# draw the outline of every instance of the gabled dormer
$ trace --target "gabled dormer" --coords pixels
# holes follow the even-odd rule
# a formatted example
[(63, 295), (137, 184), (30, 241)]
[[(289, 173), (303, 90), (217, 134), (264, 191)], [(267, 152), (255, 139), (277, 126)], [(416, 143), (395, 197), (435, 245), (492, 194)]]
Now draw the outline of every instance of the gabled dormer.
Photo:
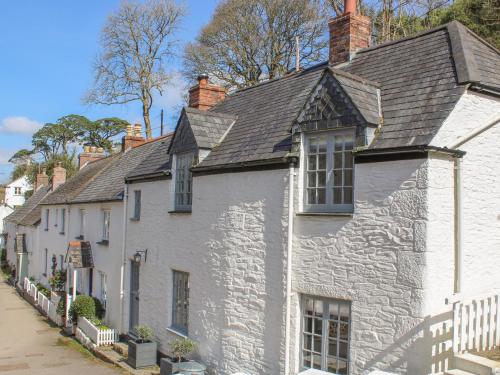
[(380, 91), (377, 84), (333, 69), (327, 69), (307, 100), (292, 127), (293, 143), (292, 151), (300, 156), (302, 175), (301, 183), (303, 192), (302, 207), (303, 212), (334, 213), (348, 213), (353, 211), (354, 193), (354, 161), (353, 152), (355, 148), (368, 146), (374, 138), (376, 131), (382, 124), (382, 113), (380, 103)]
[(225, 91), (218, 86), (209, 84), (206, 76), (200, 76), (198, 85), (190, 89), (190, 106), (183, 108), (173, 136), (169, 151), (172, 159), (172, 212), (190, 212), (192, 201), (192, 177), (191, 168), (199, 163), (209, 154), (211, 150), (219, 144), (234, 122), (236, 118), (230, 115), (213, 112), (208, 110), (220, 100), (224, 99)]

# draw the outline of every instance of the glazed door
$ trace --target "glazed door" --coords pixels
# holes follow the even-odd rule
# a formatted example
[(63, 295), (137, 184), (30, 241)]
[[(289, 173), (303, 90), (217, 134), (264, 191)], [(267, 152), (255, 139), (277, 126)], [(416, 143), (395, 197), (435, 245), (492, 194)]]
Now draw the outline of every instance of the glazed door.
[(139, 270), (140, 264), (139, 262), (131, 261), (130, 287), (130, 303), (129, 326), (129, 331), (133, 332), (135, 327), (139, 324)]

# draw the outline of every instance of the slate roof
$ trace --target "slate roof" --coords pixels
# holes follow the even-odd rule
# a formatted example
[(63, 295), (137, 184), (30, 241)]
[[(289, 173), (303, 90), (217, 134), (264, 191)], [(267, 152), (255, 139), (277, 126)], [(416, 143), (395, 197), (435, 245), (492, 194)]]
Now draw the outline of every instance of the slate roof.
[[(455, 21), (446, 25), (403, 39), (359, 51), (351, 62), (333, 67), (333, 73), (341, 71), (354, 75), (358, 79), (350, 79), (341, 73), (335, 76), (369, 122), (375, 121), (378, 116), (375, 103), (376, 88), (380, 86), (383, 125), (380, 133), (372, 143), (370, 148), (377, 149), (428, 145), (465, 90), (465, 83), (474, 83), (500, 92), (500, 53), (462, 25)], [(311, 91), (327, 67), (327, 62), (306, 70), (235, 92), (209, 111), (237, 116), (236, 121), (222, 142), (194, 169), (213, 168), (276, 161), (284, 156), (290, 149), (290, 127)], [(359, 78), (367, 82), (361, 85)]]
[(237, 117), (232, 115), (213, 112), (204, 111), (188, 107), (185, 110), (191, 128), (195, 137), (198, 147), (210, 149), (217, 145), (231, 125), (236, 121)]
[(155, 152), (151, 152), (141, 163), (126, 176), (126, 178), (131, 180), (139, 177), (156, 176), (160, 174), (167, 174), (170, 170), (171, 166), (170, 159), (168, 152), (172, 138), (173, 133), (166, 135), (163, 139), (159, 141)]
[(123, 153), (119, 153), (100, 174), (97, 179), (96, 178), (75, 196), (70, 199), (68, 203), (83, 203), (122, 200), (123, 196), (123, 192), (125, 177), (136, 168), (152, 153), (156, 151), (161, 144), (161, 140), (165, 137), (160, 137), (149, 141), (139, 146), (130, 149)]
[(115, 160), (118, 158), (118, 155), (114, 155), (89, 163), (86, 165), (73, 176), (44, 199), (40, 204), (65, 204), (70, 202), (75, 197), (105, 169)]
[(50, 192), (51, 186), (43, 186), (33, 193), (33, 195), (26, 201), (24, 205), (18, 208), (4, 219), (6, 221), (13, 222), (20, 225), (34, 225), (40, 221), (41, 217), (41, 210), (39, 204), (48, 193)]

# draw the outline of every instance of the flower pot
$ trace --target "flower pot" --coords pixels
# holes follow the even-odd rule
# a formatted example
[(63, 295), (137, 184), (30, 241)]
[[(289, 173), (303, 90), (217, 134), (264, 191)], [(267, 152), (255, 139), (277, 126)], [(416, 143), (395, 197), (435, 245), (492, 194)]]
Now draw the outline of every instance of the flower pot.
[(128, 340), (128, 354), (127, 363), (132, 367), (136, 369), (139, 368), (147, 367), (156, 365), (157, 353), (157, 342), (148, 342), (140, 343), (133, 340)]
[(177, 370), (176, 364), (177, 366), (178, 362), (174, 362), (172, 359), (168, 358), (162, 358), (160, 361), (160, 375), (170, 375), (174, 374)]

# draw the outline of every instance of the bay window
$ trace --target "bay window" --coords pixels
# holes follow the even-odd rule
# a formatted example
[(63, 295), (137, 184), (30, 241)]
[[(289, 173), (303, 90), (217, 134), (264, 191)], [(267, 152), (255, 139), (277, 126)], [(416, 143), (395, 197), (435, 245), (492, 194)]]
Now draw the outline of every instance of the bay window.
[(332, 132), (322, 132), (311, 134), (306, 134), (304, 138), (304, 211), (309, 212), (352, 212), (353, 208), (353, 159), (354, 133), (350, 131), (336, 131)]

